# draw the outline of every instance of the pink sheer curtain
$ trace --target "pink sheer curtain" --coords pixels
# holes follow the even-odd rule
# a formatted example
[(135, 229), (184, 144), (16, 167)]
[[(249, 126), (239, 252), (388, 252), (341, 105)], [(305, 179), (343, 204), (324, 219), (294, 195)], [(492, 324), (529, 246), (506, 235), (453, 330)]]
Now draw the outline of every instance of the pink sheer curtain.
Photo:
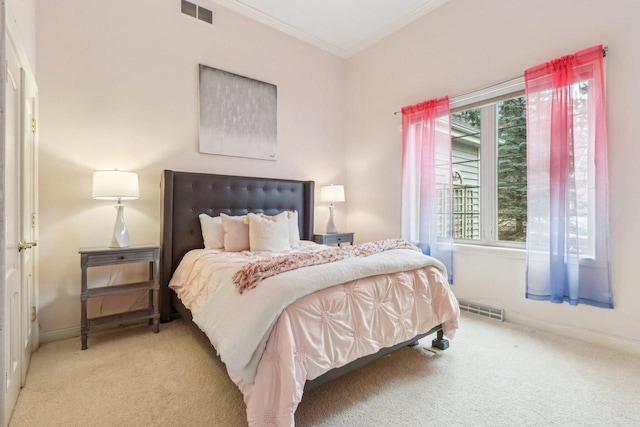
[(527, 227), (527, 298), (557, 302), (582, 303), (609, 308), (613, 308), (609, 263), (609, 202), (607, 140), (602, 46), (595, 46), (532, 68), (525, 72), (527, 105), (528, 220)]
[(433, 256), (443, 262), (447, 268), (450, 283), (453, 277), (453, 188), (450, 125), (449, 120), (449, 97), (443, 97), (403, 108), (402, 187), (402, 210), (401, 233), (403, 238), (420, 247), (425, 254)]

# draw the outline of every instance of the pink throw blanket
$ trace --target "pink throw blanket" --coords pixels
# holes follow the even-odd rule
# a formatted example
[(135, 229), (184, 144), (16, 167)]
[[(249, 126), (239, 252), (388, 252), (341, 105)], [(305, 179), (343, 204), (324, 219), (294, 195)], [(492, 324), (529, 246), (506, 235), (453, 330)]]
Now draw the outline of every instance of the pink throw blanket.
[(389, 239), (373, 242), (369, 242), (354, 246), (341, 247), (312, 252), (304, 252), (264, 259), (254, 262), (248, 263), (235, 273), (233, 277), (233, 282), (241, 295), (246, 290), (254, 289), (262, 280), (275, 275), (300, 268), (333, 262), (355, 257), (364, 257), (394, 249), (409, 249), (420, 251), (417, 247), (402, 239)]

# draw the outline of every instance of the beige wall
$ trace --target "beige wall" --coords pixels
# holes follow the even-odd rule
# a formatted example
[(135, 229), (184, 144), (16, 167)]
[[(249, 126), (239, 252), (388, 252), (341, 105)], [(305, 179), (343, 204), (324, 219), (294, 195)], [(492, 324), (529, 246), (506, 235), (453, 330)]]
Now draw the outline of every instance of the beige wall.
[[(110, 202), (92, 200), (91, 195), (93, 170), (117, 168), (139, 172), (141, 199), (126, 203), (125, 215), (133, 244), (159, 242), (159, 182), (162, 169), (314, 180), (319, 184), (344, 182), (346, 168), (344, 138), (345, 63), (341, 59), (220, 7), (216, 7), (215, 26), (210, 26), (177, 13), (177, 0), (117, 0), (102, 2), (79, 0), (41, 0), (36, 4), (38, 77), (40, 92), (40, 278), (40, 326), (44, 339), (76, 333), (80, 322), (80, 275), (78, 247), (108, 245), (116, 214)], [(199, 63), (275, 84), (278, 89), (278, 158), (276, 162), (198, 154), (198, 109), (197, 96)], [(316, 228), (321, 230), (327, 219), (327, 206), (320, 205), (316, 210)], [(118, 272), (96, 274), (98, 282), (114, 281)], [(337, 226), (344, 226), (346, 205), (337, 208)]]
[(615, 310), (609, 310), (531, 301), (524, 298), (525, 261), (522, 252), (458, 248), (455, 263), (455, 293), (460, 297), (506, 309), (510, 319), (552, 329), (562, 329), (589, 339), (601, 332), (633, 347), (640, 344), (640, 330), (637, 326), (640, 301), (636, 262), (640, 256), (638, 216), (640, 198), (632, 172), (636, 169), (640, 153), (638, 116), (640, 112), (640, 50), (637, 45), (640, 38), (640, 3), (636, 0), (547, 0), (543, 1), (505, 0), (451, 0), (445, 5), (347, 61), (347, 184), (349, 198), (348, 225), (363, 240), (396, 237), (400, 232), (400, 188), (401, 118), (392, 114), (403, 106), (445, 95), (458, 95), (521, 75), (528, 67), (598, 44), (609, 45), (609, 54), (606, 59), (611, 191), (611, 259)]

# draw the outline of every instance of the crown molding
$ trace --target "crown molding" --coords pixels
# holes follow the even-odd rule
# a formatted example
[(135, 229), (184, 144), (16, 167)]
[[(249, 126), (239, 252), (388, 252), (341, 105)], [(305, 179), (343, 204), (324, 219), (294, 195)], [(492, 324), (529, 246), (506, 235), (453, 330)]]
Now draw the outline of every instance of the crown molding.
[(439, 7), (450, 0), (430, 0), (422, 6), (418, 8), (376, 32), (344, 51), (344, 58), (348, 58), (355, 55), (394, 33), (407, 25)]
[(256, 9), (246, 5), (236, 0), (212, 0), (217, 4), (275, 29), (326, 51), (339, 57), (346, 58), (346, 50), (324, 41), (301, 30), (283, 22), (275, 18)]
[(257, 21), (284, 33), (301, 40), (326, 51), (341, 58), (346, 59), (360, 52), (395, 32), (401, 28), (421, 17), (450, 0), (429, 0), (427, 3), (369, 36), (352, 46), (347, 48), (340, 47), (307, 33), (304, 31), (281, 21), (267, 14), (245, 4), (237, 0), (213, 0), (214, 3)]

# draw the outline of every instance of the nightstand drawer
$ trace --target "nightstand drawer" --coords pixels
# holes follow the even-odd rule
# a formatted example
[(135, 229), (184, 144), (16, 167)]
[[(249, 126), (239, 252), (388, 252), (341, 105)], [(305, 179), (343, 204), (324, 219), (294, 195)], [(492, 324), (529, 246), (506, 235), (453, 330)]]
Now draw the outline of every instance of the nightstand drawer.
[(353, 244), (354, 237), (354, 233), (340, 233), (336, 234), (324, 234), (314, 235), (314, 241), (317, 243), (326, 245), (348, 243)]
[(154, 262), (157, 258), (156, 250), (150, 250), (146, 250), (108, 253), (92, 253), (86, 254), (87, 264), (88, 267), (95, 266), (100, 266), (142, 262)]
[(349, 243), (353, 240), (349, 236), (341, 235), (328, 235), (324, 237), (324, 244)]

